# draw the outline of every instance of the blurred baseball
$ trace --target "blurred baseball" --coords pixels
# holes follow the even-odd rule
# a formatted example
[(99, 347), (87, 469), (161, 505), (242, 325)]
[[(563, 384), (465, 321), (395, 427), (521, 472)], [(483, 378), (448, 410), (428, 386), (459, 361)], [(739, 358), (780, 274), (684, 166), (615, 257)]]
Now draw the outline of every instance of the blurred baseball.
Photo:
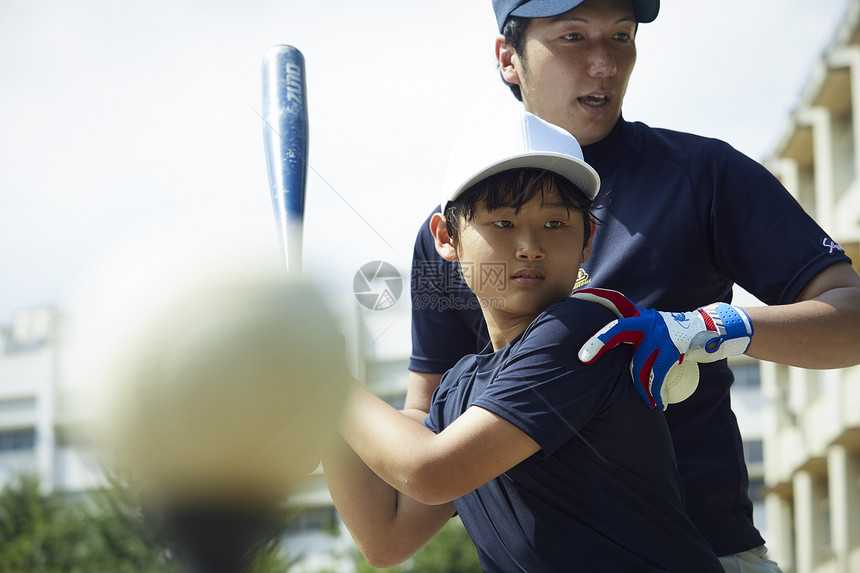
[(77, 337), (83, 365), (93, 391), (93, 435), (133, 476), (146, 493), (171, 499), (232, 499), (265, 502), (284, 497), (292, 481), (316, 467), (321, 449), (334, 435), (345, 397), (347, 369), (343, 335), (319, 291), (308, 281), (288, 275), (282, 261), (231, 245), (199, 247), (199, 237), (191, 236), (182, 241), (161, 240), (143, 250), (126, 251), (108, 268), (98, 289), (90, 292), (89, 312), (81, 316)]

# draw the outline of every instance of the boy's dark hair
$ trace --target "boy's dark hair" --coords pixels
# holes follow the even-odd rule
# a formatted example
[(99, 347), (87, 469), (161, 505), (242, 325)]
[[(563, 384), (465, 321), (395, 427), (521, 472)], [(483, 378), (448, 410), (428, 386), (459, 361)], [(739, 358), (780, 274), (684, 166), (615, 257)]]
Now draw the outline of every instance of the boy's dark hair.
[(591, 212), (595, 202), (588, 198), (580, 188), (564, 177), (554, 172), (535, 168), (522, 168), (503, 171), (486, 178), (470, 187), (454, 200), (448, 203), (445, 210), (446, 228), (453, 245), (457, 246), (460, 217), (467, 221), (473, 217), (477, 206), (482, 205), (489, 211), (503, 207), (513, 208), (518, 212), (524, 204), (538, 195), (542, 198), (555, 189), (563, 203), (568, 209), (582, 214), (585, 225), (584, 238), (586, 243), (591, 235), (591, 221), (596, 219)]

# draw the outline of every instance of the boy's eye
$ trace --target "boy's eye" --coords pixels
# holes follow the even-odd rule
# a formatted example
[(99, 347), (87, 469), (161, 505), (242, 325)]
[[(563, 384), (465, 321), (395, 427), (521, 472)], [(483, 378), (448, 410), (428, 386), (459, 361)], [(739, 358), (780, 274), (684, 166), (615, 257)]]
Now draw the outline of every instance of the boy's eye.
[(498, 220), (493, 222), (494, 225), (498, 227), (504, 228), (508, 228), (513, 227), (513, 223), (511, 221), (505, 220)]
[(575, 41), (581, 39), (581, 35), (578, 33), (567, 33), (569, 34), (565, 34), (561, 37), (565, 40), (570, 41)]
[(545, 225), (545, 227), (549, 228), (554, 229), (561, 227), (564, 223), (563, 221), (559, 220), (555, 220), (551, 221), (548, 221)]

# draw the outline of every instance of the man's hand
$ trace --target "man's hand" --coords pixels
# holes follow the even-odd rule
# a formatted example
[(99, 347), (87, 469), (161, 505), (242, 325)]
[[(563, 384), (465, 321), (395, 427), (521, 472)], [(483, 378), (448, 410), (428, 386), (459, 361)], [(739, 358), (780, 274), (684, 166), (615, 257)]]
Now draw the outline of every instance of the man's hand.
[(635, 344), (636, 348), (631, 366), (631, 373), (636, 389), (651, 408), (658, 407), (665, 410), (668, 404), (682, 401), (692, 394), (698, 383), (698, 362), (712, 362), (731, 356), (743, 354), (749, 346), (753, 332), (752, 322), (742, 309), (723, 303), (717, 303), (689, 312), (663, 312), (641, 308), (617, 291), (587, 288), (572, 292), (572, 297), (599, 303), (613, 311), (618, 318), (593, 335), (580, 349), (578, 356), (586, 364), (599, 358), (605, 351), (623, 343)]

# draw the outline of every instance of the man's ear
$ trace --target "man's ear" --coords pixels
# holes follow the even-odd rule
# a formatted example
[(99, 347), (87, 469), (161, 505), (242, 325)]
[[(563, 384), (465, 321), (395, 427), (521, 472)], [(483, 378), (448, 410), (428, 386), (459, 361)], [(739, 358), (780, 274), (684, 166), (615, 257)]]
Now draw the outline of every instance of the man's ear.
[(433, 236), (437, 253), (444, 259), (448, 261), (454, 261), (458, 258), (455, 246), (453, 244), (447, 230), (446, 221), (445, 217), (441, 213), (437, 213), (432, 216), (429, 224), (431, 232)]
[(495, 51), (500, 72), (503, 79), (510, 84), (520, 85), (520, 81), (517, 69), (514, 64), (514, 59), (518, 57), (512, 45), (507, 43), (503, 35), (497, 35), (495, 45)]
[(595, 220), (593, 218), (589, 218), (588, 223), (590, 226), (590, 232), (589, 237), (586, 243), (583, 247), (581, 264), (588, 261), (592, 253), (592, 242), (597, 231), (596, 226)]

